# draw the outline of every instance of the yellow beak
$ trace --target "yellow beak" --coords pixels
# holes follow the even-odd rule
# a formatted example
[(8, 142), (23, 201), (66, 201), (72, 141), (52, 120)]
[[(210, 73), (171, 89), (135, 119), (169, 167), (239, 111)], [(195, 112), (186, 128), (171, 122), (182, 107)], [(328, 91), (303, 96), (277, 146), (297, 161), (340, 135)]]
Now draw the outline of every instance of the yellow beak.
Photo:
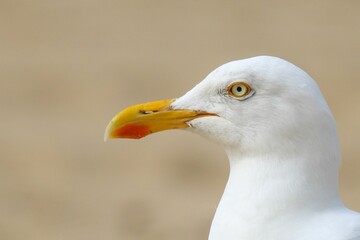
[(196, 118), (210, 116), (217, 116), (213, 114), (202, 111), (186, 110), (175, 110), (170, 108), (171, 103), (175, 101), (175, 99), (171, 99), (169, 100), (164, 100), (142, 104), (129, 107), (119, 113), (111, 120), (106, 129), (105, 134), (105, 141), (109, 138), (127, 138), (138, 139), (146, 136), (152, 133), (170, 129), (177, 129), (189, 127), (188, 122)]

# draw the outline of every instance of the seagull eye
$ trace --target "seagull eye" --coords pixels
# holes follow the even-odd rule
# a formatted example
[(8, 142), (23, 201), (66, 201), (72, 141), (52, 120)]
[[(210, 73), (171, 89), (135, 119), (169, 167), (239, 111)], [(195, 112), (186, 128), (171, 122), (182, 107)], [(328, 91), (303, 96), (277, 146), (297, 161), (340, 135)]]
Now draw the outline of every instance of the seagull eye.
[(235, 82), (237, 83), (232, 83), (232, 84), (228, 86), (227, 91), (230, 95), (236, 98), (241, 98), (245, 97), (251, 92), (251, 88), (248, 84), (241, 82)]

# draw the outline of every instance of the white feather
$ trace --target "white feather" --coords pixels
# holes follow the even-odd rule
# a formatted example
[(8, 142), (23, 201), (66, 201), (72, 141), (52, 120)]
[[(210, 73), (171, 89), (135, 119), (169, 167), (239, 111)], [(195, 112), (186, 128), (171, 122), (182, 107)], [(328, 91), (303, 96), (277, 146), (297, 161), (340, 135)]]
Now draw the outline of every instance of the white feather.
[[(213, 71), (200, 83), (182, 97), (176, 100), (171, 106), (175, 109), (189, 109), (206, 111), (220, 116), (199, 118), (190, 122), (192, 131), (218, 142), (224, 147), (228, 155), (231, 169), (228, 182), (211, 227), (209, 240), (350, 240), (360, 239), (360, 214), (347, 209), (339, 198), (338, 187), (338, 176), (340, 161), (340, 152), (335, 122), (330, 110), (315, 81), (301, 69), (286, 61), (275, 57), (262, 56), (228, 63)], [(227, 94), (226, 89), (231, 83), (240, 81), (249, 84), (256, 93), (244, 101), (236, 99)]]

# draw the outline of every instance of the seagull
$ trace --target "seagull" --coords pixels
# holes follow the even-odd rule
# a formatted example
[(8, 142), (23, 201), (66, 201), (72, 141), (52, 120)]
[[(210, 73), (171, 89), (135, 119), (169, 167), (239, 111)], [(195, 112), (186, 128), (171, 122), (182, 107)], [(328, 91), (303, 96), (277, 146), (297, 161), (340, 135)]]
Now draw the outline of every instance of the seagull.
[(180, 98), (153, 102), (132, 106), (122, 111), (111, 120), (106, 129), (105, 138), (125, 138), (138, 139), (157, 132), (170, 129), (186, 129), (212, 140), (224, 148), (230, 163), (230, 172), (228, 181), (210, 228), (209, 240), (360, 240), (360, 214), (345, 207), (339, 196), (339, 187), (338, 183), (340, 162), (341, 158), (335, 120), (317, 84), (306, 72), (289, 62), (280, 58), (269, 56), (259, 56), (246, 59), (229, 62), (212, 71), (205, 79)]

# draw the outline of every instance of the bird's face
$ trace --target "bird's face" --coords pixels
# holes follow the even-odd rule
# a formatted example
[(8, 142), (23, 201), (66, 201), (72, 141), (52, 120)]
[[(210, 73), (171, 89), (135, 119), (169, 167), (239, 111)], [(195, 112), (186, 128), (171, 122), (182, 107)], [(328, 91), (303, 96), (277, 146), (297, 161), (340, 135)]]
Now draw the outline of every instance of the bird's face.
[(287, 140), (294, 138), (306, 137), (314, 131), (318, 126), (308, 124), (319, 118), (328, 119), (332, 125), (332, 116), (315, 82), (303, 71), (297, 67), (281, 59), (270, 57), (256, 57), (248, 59), (231, 62), (220, 67), (208, 75), (204, 80), (183, 96), (177, 99), (154, 102), (131, 107), (119, 113), (110, 123), (106, 132), (105, 138), (140, 138), (152, 133), (175, 128), (186, 128), (212, 139), (226, 146), (234, 146), (249, 149), (265, 144), (269, 147), (276, 147), (271, 145), (275, 137)]

